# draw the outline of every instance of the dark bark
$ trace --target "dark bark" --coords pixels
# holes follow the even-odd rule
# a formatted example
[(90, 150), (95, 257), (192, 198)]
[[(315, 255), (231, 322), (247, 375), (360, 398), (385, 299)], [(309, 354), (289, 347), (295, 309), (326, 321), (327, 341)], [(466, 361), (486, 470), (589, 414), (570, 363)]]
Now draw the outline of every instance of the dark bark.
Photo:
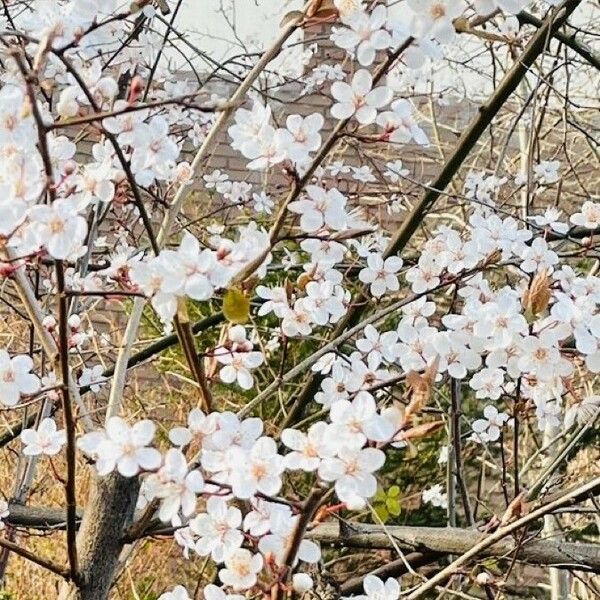
[(107, 476), (96, 479), (91, 490), (88, 505), (81, 523), (77, 539), (77, 547), (79, 563), (79, 574), (77, 584), (61, 591), (61, 600), (107, 600), (119, 562), (119, 556), (124, 546), (123, 532), (133, 519), (139, 488), (138, 478), (125, 478), (114, 472)]

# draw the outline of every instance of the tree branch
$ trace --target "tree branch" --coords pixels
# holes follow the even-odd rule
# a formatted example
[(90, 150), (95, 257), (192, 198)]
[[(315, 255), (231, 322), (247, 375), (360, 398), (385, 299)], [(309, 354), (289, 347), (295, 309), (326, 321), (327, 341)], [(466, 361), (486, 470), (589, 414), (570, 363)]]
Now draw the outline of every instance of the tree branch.
[[(397, 547), (406, 552), (433, 553), (460, 555), (465, 553), (489, 537), (476, 530), (451, 527), (384, 526), (353, 523), (343, 528), (336, 522), (319, 525), (307, 534), (307, 538), (326, 544), (373, 549), (393, 549)], [(600, 556), (597, 544), (558, 543), (547, 540), (530, 541), (519, 546), (512, 540), (500, 540), (481, 550), (480, 555), (487, 557), (508, 557), (516, 552), (517, 560), (532, 564), (553, 566), (564, 569), (577, 569), (596, 573), (600, 573)]]

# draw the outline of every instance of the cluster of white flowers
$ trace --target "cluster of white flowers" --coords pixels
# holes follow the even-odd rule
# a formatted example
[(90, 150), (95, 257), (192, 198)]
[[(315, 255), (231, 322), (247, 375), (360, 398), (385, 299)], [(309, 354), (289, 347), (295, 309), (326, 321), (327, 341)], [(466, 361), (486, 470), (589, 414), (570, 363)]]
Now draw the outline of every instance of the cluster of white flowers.
[(321, 114), (315, 113), (305, 117), (296, 114), (287, 116), (286, 127), (275, 129), (271, 124), (271, 108), (258, 101), (254, 101), (252, 109), (239, 108), (235, 114), (235, 124), (229, 127), (232, 148), (238, 150), (251, 161), (247, 165), (249, 169), (265, 170), (287, 159), (300, 167), (310, 161), (310, 155), (320, 148), (321, 142), (320, 132), (325, 121)]
[[(231, 147), (248, 160), (247, 169), (267, 172), (278, 164), (289, 176), (313, 175), (285, 207), (278, 206), (275, 195), (216, 169), (202, 177), (209, 196), (220, 195), (229, 209), (260, 213), (264, 218), (281, 208), (290, 234), (275, 239), (255, 215), (234, 225), (204, 226), (199, 238), (185, 229), (178, 243), (153, 253), (131, 244), (138, 221), (158, 205), (168, 206), (170, 191), (191, 182), (194, 169), (180, 157), (184, 142), (199, 146), (215, 117), (160, 102), (196, 89), (187, 82), (169, 82), (154, 59), (158, 33), (142, 30), (136, 44), (115, 53), (116, 71), (104, 64), (123, 32), (110, 16), (121, 7), (116, 0), (52, 1), (15, 19), (31, 40), (48, 40), (38, 79), (55, 82), (55, 106), (40, 98), (34, 106), (19, 70), (9, 60), (0, 93), (0, 232), (2, 247), (18, 258), (0, 267), (4, 279), (23, 267), (45, 269), (44, 260), (63, 261), (67, 290), (60, 290), (56, 276), (41, 276), (45, 295), (79, 291), (110, 298), (111, 292), (145, 297), (169, 332), (178, 309), (189, 299), (207, 309), (243, 280), (259, 299), (249, 304), (247, 325), (227, 323), (200, 358), (213, 366), (208, 378), (250, 393), (274, 372), (263, 367), (269, 353), (291, 340), (321, 341), (347, 313), (356, 287), (361, 301), (376, 309), (389, 301), (402, 301), (402, 308), (368, 324), (329, 353), (318, 352), (311, 368), (321, 381), (313, 400), (320, 410), (309, 426), (285, 427), (278, 438), (260, 417), (243, 418), (231, 411), (189, 411), (186, 426), (173, 427), (162, 441), (159, 420), (110, 417), (102, 428), (80, 435), (76, 444), (102, 477), (111, 473), (141, 478), (140, 510), (157, 502), (159, 520), (171, 527), (184, 556), (211, 557), (223, 587), (208, 584), (203, 591), (206, 600), (241, 600), (255, 591), (262, 573), (278, 576), (320, 561), (320, 546), (302, 534), (303, 503), (283, 497), (299, 475), (324, 494), (333, 489), (344, 510), (363, 510), (375, 495), (387, 454), (406, 448), (406, 414), (381, 391), (388, 385), (430, 370), (437, 381), (460, 380), (479, 404), (467, 443), (492, 445), (500, 440), (516, 418), (513, 400), (517, 392), (523, 400), (522, 414), (536, 419), (538, 428), (580, 426), (599, 412), (600, 399), (591, 393), (567, 407), (570, 379), (576, 373), (600, 373), (600, 278), (562, 262), (563, 244), (573, 232), (591, 234), (600, 228), (600, 204), (590, 197), (570, 215), (550, 206), (520, 220), (508, 214), (497, 199), (510, 179), (486, 172), (469, 172), (462, 191), (467, 222), (464, 227), (435, 226), (416, 256), (400, 256), (388, 247), (389, 237), (374, 228), (357, 198), (378, 179), (374, 165), (348, 165), (339, 157), (310, 169), (326, 129), (323, 114), (289, 115), (279, 128), (270, 106), (254, 96), (250, 105), (232, 110)], [(456, 19), (466, 15), (514, 15), (529, 3), (523, 0), (408, 0), (405, 19), (394, 20), (382, 4), (368, 10), (360, 0), (335, 0), (341, 23), (333, 28), (331, 40), (357, 62), (346, 72), (343, 65), (318, 65), (303, 81), (308, 91), (330, 83), (331, 106), (326, 114), (381, 143), (426, 146), (430, 143), (417, 106), (389, 80), (369, 71), (381, 54), (410, 40), (402, 55), (402, 69), (417, 70), (442, 58), (456, 42)], [(61, 394), (56, 375), (30, 356), (0, 349), (0, 402), (6, 410), (42, 398), (56, 403)], [(68, 360), (81, 359), (74, 384), (98, 394), (106, 383), (104, 361), (94, 353), (106, 340), (91, 326), (84, 294), (72, 302), (66, 321)], [(67, 443), (67, 435), (47, 416), (21, 432), (22, 455), (55, 457)], [(542, 160), (511, 182), (541, 194), (562, 181), (559, 160)], [(78, 140), (55, 134), (64, 124), (93, 112), (96, 136), (85, 164), (78, 156)], [(361, 600), (397, 600), (401, 594), (397, 580), (367, 576)], [(396, 193), (411, 173), (398, 158), (383, 163), (380, 179)], [(59, 340), (59, 325), (48, 301), (40, 320), (43, 333)], [(445, 509), (448, 500), (439, 483), (421, 492), (423, 502)], [(293, 589), (300, 594), (314, 585), (308, 573), (296, 572), (291, 579)], [(117, 218), (107, 238), (97, 238), (97, 227), (109, 213)], [(513, 16), (501, 22), (506, 39), (515, 40), (520, 31)], [(159, 597), (163, 600), (189, 600), (188, 590), (179, 586)], [(97, 248), (109, 259), (89, 274), (86, 270)], [(119, 88), (120, 75), (132, 75), (125, 99)], [(9, 507), (0, 501), (0, 527)]]
[[(163, 250), (157, 255), (141, 261), (135, 261), (131, 267), (130, 282), (133, 287), (140, 290), (151, 299), (151, 304), (168, 330), (177, 309), (177, 299), (184, 296), (202, 302), (213, 297), (216, 289), (226, 288), (233, 277), (245, 266), (250, 263), (269, 249), (268, 234), (252, 222), (240, 228), (237, 242), (215, 235), (211, 241), (216, 249), (202, 248), (197, 238), (186, 232), (177, 250)], [(257, 271), (263, 273), (270, 259), (269, 255)]]

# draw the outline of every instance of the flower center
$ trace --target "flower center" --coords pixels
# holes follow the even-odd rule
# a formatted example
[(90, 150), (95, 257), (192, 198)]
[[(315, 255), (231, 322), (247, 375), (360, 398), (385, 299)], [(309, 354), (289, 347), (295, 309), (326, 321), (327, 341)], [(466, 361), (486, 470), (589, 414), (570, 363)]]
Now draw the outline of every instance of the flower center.
[(430, 10), (430, 14), (433, 19), (435, 20), (443, 18), (446, 14), (446, 10), (444, 5), (440, 3), (431, 6)]

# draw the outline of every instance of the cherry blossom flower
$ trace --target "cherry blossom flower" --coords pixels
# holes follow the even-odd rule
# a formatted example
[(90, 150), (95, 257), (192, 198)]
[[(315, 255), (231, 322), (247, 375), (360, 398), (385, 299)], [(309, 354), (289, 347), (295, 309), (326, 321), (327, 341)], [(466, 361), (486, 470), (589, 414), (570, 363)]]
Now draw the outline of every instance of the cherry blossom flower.
[(263, 557), (259, 554), (253, 554), (247, 549), (241, 548), (231, 551), (225, 558), (225, 567), (219, 571), (219, 577), (223, 584), (229, 586), (235, 591), (240, 591), (248, 589), (254, 586), (257, 580), (257, 574), (262, 570), (263, 564)]
[(377, 110), (389, 103), (392, 97), (392, 91), (387, 86), (382, 86), (372, 89), (372, 76), (367, 70), (361, 69), (354, 74), (351, 84), (337, 81), (332, 84), (331, 91), (332, 95), (337, 102), (331, 107), (331, 113), (333, 117), (340, 120), (355, 117), (362, 126), (375, 122), (377, 115)]
[(78, 382), (80, 386), (88, 386), (91, 392), (96, 393), (105, 385), (106, 379), (103, 375), (104, 371), (104, 367), (100, 364), (90, 368), (84, 368)]
[(206, 415), (201, 409), (193, 408), (188, 415), (187, 427), (174, 427), (169, 432), (169, 439), (173, 445), (181, 447), (189, 444), (192, 440), (197, 439), (201, 442), (212, 434), (216, 432), (218, 425), (218, 413), (213, 413)]
[(78, 214), (80, 208), (68, 199), (58, 199), (50, 205), (36, 205), (29, 210), (30, 226), (33, 232), (34, 238), (39, 246), (43, 246), (54, 259), (63, 260), (80, 253), (87, 230), (87, 224), (85, 218)]
[(340, 230), (345, 228), (346, 224), (346, 210), (345, 212), (346, 198), (335, 188), (325, 190), (318, 186), (310, 185), (305, 188), (307, 197), (290, 203), (288, 207), (290, 211), (301, 215), (300, 222), (300, 226), (304, 232), (311, 233), (319, 230), (324, 227), (329, 227), (335, 230)]
[(394, 361), (396, 357), (396, 353), (394, 347), (398, 339), (397, 331), (388, 331), (380, 334), (373, 325), (368, 324), (363, 331), (364, 337), (356, 341), (356, 345), (357, 349), (368, 356), (369, 364), (373, 364), (379, 366), (383, 359), (390, 362)]
[(580, 212), (575, 213), (570, 217), (570, 221), (575, 225), (592, 230), (600, 227), (600, 203), (589, 201), (584, 202)]
[(235, 124), (229, 127), (228, 132), (232, 140), (231, 146), (248, 158), (257, 156), (261, 153), (257, 150), (261, 138), (265, 130), (270, 127), (271, 111), (270, 107), (255, 101), (251, 110), (243, 108), (238, 108), (234, 115)]
[(453, 20), (461, 15), (466, 8), (466, 3), (462, 0), (408, 0), (408, 6), (415, 12), (415, 29), (419, 37), (431, 37), (442, 44), (451, 42), (455, 35)]
[(150, 486), (155, 497), (161, 500), (159, 512), (159, 518), (164, 522), (169, 522), (176, 526), (181, 525), (180, 511), (184, 517), (190, 517), (196, 510), (196, 497), (204, 489), (204, 480), (199, 470), (190, 470), (184, 455), (179, 449), (172, 448), (166, 452), (163, 465), (156, 474), (151, 476), (152, 477)]
[(473, 375), (469, 383), (471, 388), (476, 391), (475, 398), (497, 400), (503, 392), (504, 374), (502, 369), (486, 367), (475, 373)]
[(535, 238), (530, 246), (526, 246), (521, 254), (522, 261), (521, 267), (525, 272), (532, 273), (538, 272), (544, 269), (550, 269), (559, 262), (557, 254), (549, 248), (547, 242), (541, 238)]
[(231, 481), (232, 491), (235, 496), (242, 499), (248, 499), (258, 492), (272, 496), (278, 493), (282, 485), (281, 476), (284, 469), (283, 457), (278, 454), (276, 442), (271, 438), (267, 437), (261, 437), (254, 444), (248, 453), (239, 449), (235, 449), (232, 455), (232, 463), (233, 471), (231, 475)]
[(296, 114), (287, 116), (286, 125), (287, 130), (284, 137), (284, 143), (286, 146), (286, 153), (289, 159), (298, 163), (303, 163), (308, 159), (309, 153), (318, 150), (321, 145), (321, 137), (320, 132), (324, 123), (324, 117), (319, 113), (314, 113), (305, 117)]
[(442, 492), (442, 484), (436, 484), (422, 492), (422, 496), (423, 502), (431, 504), (433, 506), (442, 508), (447, 510), (448, 504), (447, 493)]
[(375, 59), (377, 51), (387, 48), (391, 45), (391, 35), (384, 29), (387, 16), (387, 8), (382, 5), (377, 5), (370, 14), (362, 11), (356, 11), (343, 20), (349, 27), (333, 32), (332, 37), (335, 44), (351, 53), (355, 53), (359, 63), (364, 66), (370, 66)]
[(372, 575), (368, 575), (364, 578), (363, 587), (365, 594), (351, 597), (357, 600), (397, 600), (400, 596), (400, 586), (397, 580), (391, 577), (386, 580), (385, 583), (379, 577)]
[[(271, 526), (271, 532), (260, 539), (258, 548), (266, 556), (271, 556), (278, 565), (283, 566), (286, 552), (292, 542), (298, 523), (299, 515), (293, 516), (289, 513), (285, 512), (278, 512), (272, 521)], [(314, 541), (304, 539), (300, 541), (294, 564), (300, 561), (311, 563), (317, 563), (321, 557), (321, 551), (318, 545)]]
[[(216, 268), (216, 259), (213, 252), (208, 249), (201, 250), (198, 240), (188, 232), (185, 232), (180, 245), (177, 251), (177, 256), (179, 264), (185, 271), (185, 278), (182, 291), (184, 294), (195, 300), (207, 300), (213, 296), (214, 290), (214, 283), (212, 273)], [(171, 288), (174, 292), (179, 290), (175, 285)], [(179, 275), (177, 269), (175, 274)]]
[(338, 498), (350, 508), (359, 508), (364, 507), (366, 499), (371, 497), (376, 493), (377, 483), (373, 473), (382, 467), (385, 461), (385, 454), (380, 450), (372, 448), (342, 447), (338, 452), (338, 456), (323, 460), (318, 470), (319, 475), (324, 481), (335, 481), (335, 490)]
[(237, 594), (230, 594), (226, 593), (223, 589), (213, 584), (209, 584), (203, 588), (203, 593), (205, 600), (245, 600), (245, 596)]
[(395, 291), (399, 291), (399, 282), (396, 273), (401, 269), (403, 262), (399, 257), (391, 256), (385, 259), (380, 254), (372, 253), (367, 258), (367, 267), (363, 268), (359, 273), (359, 278), (362, 282), (370, 285), (370, 291), (372, 295), (378, 298), (384, 295), (387, 290)]
[(243, 526), (244, 530), (254, 536), (263, 536), (275, 527), (274, 523), (281, 519), (289, 519), (292, 515), (291, 510), (287, 505), (273, 502), (269, 502), (258, 497), (251, 500), (252, 506), (252, 510), (245, 515)]
[(178, 585), (170, 591), (164, 593), (159, 596), (158, 600), (191, 600), (190, 596), (184, 586)]
[(257, 351), (252, 351), (252, 344), (248, 344), (244, 327), (240, 325), (231, 328), (229, 332), (230, 339), (234, 344), (232, 348), (222, 347), (215, 349), (215, 355), (218, 362), (224, 365), (219, 372), (220, 377), (223, 382), (229, 384), (236, 382), (243, 389), (247, 390), (252, 388), (254, 384), (254, 380), (250, 371), (256, 368), (262, 364), (264, 360), (262, 353)]
[(473, 433), (473, 439), (484, 443), (498, 441), (502, 428), (509, 418), (508, 414), (498, 411), (496, 407), (492, 405), (485, 406), (483, 413), (484, 418), (475, 420), (472, 425)]
[(134, 149), (131, 159), (131, 168), (136, 177), (136, 181), (141, 185), (150, 185), (155, 179), (164, 180), (168, 179), (178, 157), (180, 149), (169, 134), (169, 124), (163, 117), (155, 116), (147, 123), (140, 124), (133, 132), (131, 144)]
[(132, 477), (138, 474), (140, 470), (152, 471), (159, 468), (161, 463), (161, 454), (155, 449), (148, 447), (154, 438), (155, 426), (151, 420), (142, 420), (130, 427), (121, 417), (115, 416), (109, 419), (106, 425), (105, 431), (99, 434), (95, 432), (87, 433), (79, 439), (79, 446), (88, 453), (97, 455), (96, 468), (100, 475), (106, 475), (116, 468), (120, 474), (126, 477)]
[(185, 276), (184, 268), (177, 259), (176, 253), (172, 251), (165, 251), (147, 261), (136, 262), (132, 267), (130, 274), (131, 279), (151, 300), (152, 305), (168, 330), (177, 308), (177, 296), (181, 291)]
[(43, 418), (37, 429), (26, 429), (21, 432), (20, 438), (24, 445), (23, 454), (27, 456), (36, 456), (40, 455), (53, 456), (59, 453), (61, 449), (66, 443), (66, 434), (64, 430), (58, 430), (55, 421), (51, 418)]
[(253, 193), (253, 205), (254, 209), (258, 212), (262, 212), (270, 215), (272, 213), (275, 203), (269, 195), (268, 195), (263, 191), (259, 193)]
[(561, 356), (559, 349), (555, 346), (555, 340), (549, 335), (543, 334), (539, 336), (527, 336), (520, 344), (522, 354), (518, 361), (518, 365), (522, 372), (529, 373), (542, 380), (548, 380), (557, 375), (564, 376), (568, 376), (572, 371), (572, 366), (570, 362)]
[(224, 499), (215, 496), (208, 499), (205, 513), (201, 513), (192, 519), (189, 525), (192, 532), (199, 537), (195, 545), (196, 552), (202, 556), (210, 555), (217, 564), (222, 563), (228, 554), (241, 547), (244, 538), (242, 533), (239, 529), (242, 523), (242, 515), (239, 509), (228, 505)]
[(566, 234), (569, 228), (567, 223), (559, 221), (563, 212), (553, 207), (547, 207), (543, 215), (538, 215), (529, 217), (538, 227), (547, 227), (556, 232), (562, 234)]
[(384, 176), (388, 178), (392, 183), (398, 183), (402, 178), (406, 177), (409, 173), (408, 169), (403, 168), (403, 164), (401, 160), (397, 160), (386, 163), (387, 170), (384, 172)]
[(394, 432), (388, 420), (378, 413), (374, 398), (369, 394), (358, 394), (352, 402), (345, 400), (338, 400), (332, 405), (330, 414), (331, 424), (330, 435), (334, 435), (339, 444), (361, 448), (367, 440), (382, 442), (390, 439)]
[(393, 143), (402, 144), (406, 144), (412, 140), (416, 143), (426, 147), (429, 143), (428, 137), (423, 130), (418, 124), (413, 115), (414, 111), (413, 106), (406, 100), (400, 99), (395, 101), (391, 105), (391, 111), (382, 112), (377, 118), (377, 124), (381, 126), (385, 132), (385, 138)]
[(556, 161), (542, 161), (533, 167), (534, 173), (537, 181), (542, 184), (551, 184), (557, 182), (560, 178), (559, 172), (560, 162), (555, 160)]
[(28, 355), (18, 355), (11, 358), (6, 350), (0, 348), (0, 402), (6, 406), (11, 407), (17, 404), (22, 394), (35, 394), (40, 388), (40, 381), (38, 377), (30, 372), (33, 367), (33, 361)]
[(412, 290), (415, 294), (419, 294), (436, 287), (440, 282), (440, 276), (442, 269), (429, 254), (423, 254), (419, 259), (418, 264), (406, 271), (406, 279), (411, 285)]
[(317, 470), (323, 458), (334, 456), (336, 447), (334, 442), (330, 437), (331, 431), (328, 425), (324, 422), (317, 422), (311, 426), (306, 434), (295, 429), (284, 429), (281, 434), (281, 442), (293, 451), (284, 456), (284, 463), (287, 469), (300, 469), (304, 471), (309, 472)]
[(228, 189), (229, 180), (229, 176), (225, 173), (221, 172), (218, 168), (209, 173), (204, 175), (203, 177), (206, 189), (215, 189), (218, 193), (222, 193)]

